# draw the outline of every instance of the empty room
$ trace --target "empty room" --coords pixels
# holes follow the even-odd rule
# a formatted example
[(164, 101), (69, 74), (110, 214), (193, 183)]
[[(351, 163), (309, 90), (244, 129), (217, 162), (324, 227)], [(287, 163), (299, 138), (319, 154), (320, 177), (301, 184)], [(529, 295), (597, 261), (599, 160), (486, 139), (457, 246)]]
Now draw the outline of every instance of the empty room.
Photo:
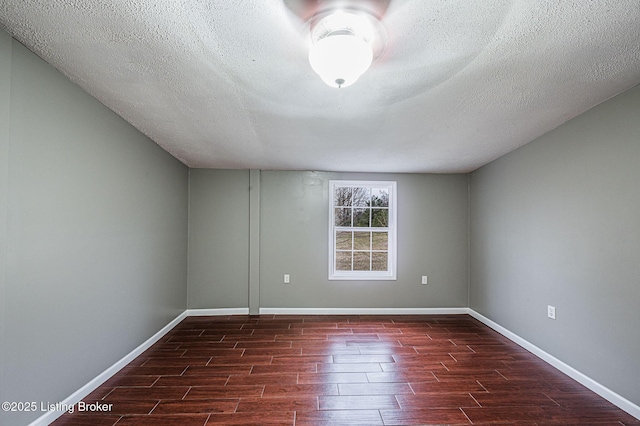
[(0, 7), (0, 425), (298, 425), (639, 425), (640, 413), (640, 6), (637, 0), (559, 2), (510, 0), (472, 2), (439, 0), (101, 1), (1, 0)]

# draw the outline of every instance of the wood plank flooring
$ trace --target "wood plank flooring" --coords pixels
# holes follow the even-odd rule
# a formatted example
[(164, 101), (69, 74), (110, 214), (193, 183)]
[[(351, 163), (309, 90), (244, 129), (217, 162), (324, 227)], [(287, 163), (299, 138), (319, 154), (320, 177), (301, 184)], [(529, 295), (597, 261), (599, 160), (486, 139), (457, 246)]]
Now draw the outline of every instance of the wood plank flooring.
[(467, 315), (410, 316), (306, 316), (262, 315), (258, 316), (188, 317), (157, 343), (82, 401), (89, 403), (96, 402), (112, 404), (112, 409), (104, 413), (77, 412), (63, 415), (53, 425), (195, 425), (425, 425), (434, 424), (467, 425), (512, 424), (537, 425), (640, 425), (640, 421), (629, 415), (502, 336)]

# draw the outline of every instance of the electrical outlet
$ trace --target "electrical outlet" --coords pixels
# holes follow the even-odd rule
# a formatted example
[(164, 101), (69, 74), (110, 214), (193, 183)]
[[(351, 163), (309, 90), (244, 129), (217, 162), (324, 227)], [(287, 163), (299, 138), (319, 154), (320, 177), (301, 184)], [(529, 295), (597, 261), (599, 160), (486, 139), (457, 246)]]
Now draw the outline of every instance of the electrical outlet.
[(421, 280), (421, 284), (426, 285), (428, 284), (428, 277), (426, 276), (422, 276)]
[(554, 306), (548, 305), (548, 318), (556, 320), (556, 309)]
[(284, 282), (285, 284), (289, 284), (290, 282), (290, 275), (288, 274), (284, 274)]

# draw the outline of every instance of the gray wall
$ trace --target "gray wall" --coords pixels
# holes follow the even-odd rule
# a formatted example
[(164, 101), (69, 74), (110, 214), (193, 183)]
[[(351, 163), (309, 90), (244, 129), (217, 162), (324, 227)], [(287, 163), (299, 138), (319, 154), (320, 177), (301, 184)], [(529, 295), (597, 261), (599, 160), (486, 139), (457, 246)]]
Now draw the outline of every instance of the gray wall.
[[(467, 175), (371, 174), (296, 172), (283, 172), (271, 171), (262, 173), (261, 191), (260, 262), (260, 307), (341, 308), (401, 308), (466, 307), (468, 302), (467, 279)], [(330, 179), (365, 180), (397, 180), (398, 206), (398, 262), (397, 281), (328, 281), (328, 185)], [(420, 275), (428, 275), (430, 284), (426, 286), (420, 284)], [(291, 275), (291, 284), (282, 283), (285, 272)]]
[[(186, 308), (188, 169), (121, 119), (3, 32), (0, 32), (0, 257), (0, 356), (1, 360), (0, 401), (62, 401), (170, 322)], [(0, 424), (26, 424), (44, 413), (0, 413)]]
[[(634, 403), (640, 405), (640, 164), (640, 87), (637, 87), (581, 115), (533, 142), (474, 172), (471, 177), (471, 232), (470, 307), (515, 333)], [(557, 320), (547, 319), (547, 304), (557, 307)]]
[[(360, 174), (284, 171), (262, 171), (260, 186), (260, 308), (393, 308), (466, 307), (468, 302), (467, 269), (468, 232), (467, 175)], [(248, 203), (249, 172), (192, 169), (190, 199), (189, 308), (234, 307), (247, 307), (249, 227)], [(398, 281), (328, 281), (328, 184), (330, 179), (396, 180), (398, 184)], [(420, 275), (429, 275), (429, 286), (420, 285)], [(291, 283), (286, 286), (283, 282), (284, 273), (291, 274)]]
[(223, 170), (191, 169), (189, 187), (189, 255), (188, 308), (193, 309), (232, 308), (248, 308), (249, 252), (249, 170)]
[[(9, 130), (10, 108), (10, 89), (12, 38), (0, 29), (0, 402), (5, 401), (8, 395), (5, 385), (6, 381), (5, 372), (7, 367), (5, 350), (6, 318), (6, 292), (7, 284), (8, 228), (9, 160)], [(0, 413), (0, 421), (4, 415)]]

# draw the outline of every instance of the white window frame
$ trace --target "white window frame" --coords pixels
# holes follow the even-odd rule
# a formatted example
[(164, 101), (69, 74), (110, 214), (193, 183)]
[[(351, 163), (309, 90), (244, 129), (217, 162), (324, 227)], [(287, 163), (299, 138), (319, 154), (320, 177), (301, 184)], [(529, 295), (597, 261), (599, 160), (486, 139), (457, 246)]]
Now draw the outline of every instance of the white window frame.
[[(396, 280), (397, 262), (397, 187), (396, 181), (363, 181), (329, 180), (329, 257), (329, 280)], [(366, 227), (338, 227), (335, 223), (335, 189), (342, 187), (352, 187), (383, 188), (389, 190), (389, 205), (388, 209), (389, 213), (389, 226), (384, 228)], [(337, 227), (343, 230), (356, 230), (384, 231), (388, 232), (388, 246), (387, 271), (348, 271), (336, 270), (336, 231)]]

